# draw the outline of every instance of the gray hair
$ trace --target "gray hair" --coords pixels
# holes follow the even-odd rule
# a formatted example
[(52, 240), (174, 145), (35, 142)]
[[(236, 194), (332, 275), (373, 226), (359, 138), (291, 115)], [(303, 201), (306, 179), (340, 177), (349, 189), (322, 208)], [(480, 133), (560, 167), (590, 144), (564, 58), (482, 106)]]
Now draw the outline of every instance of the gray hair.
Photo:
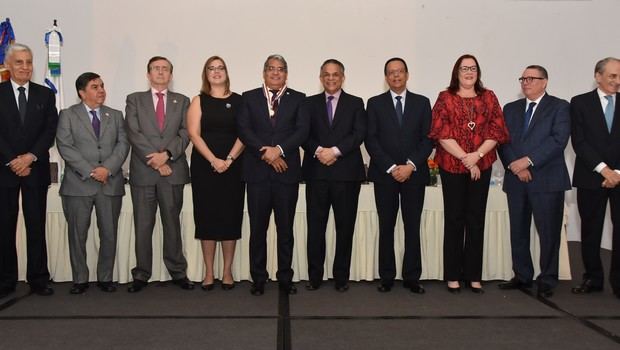
[(269, 55), (265, 61), (264, 65), (263, 72), (266, 72), (268, 68), (270, 59), (271, 60), (276, 60), (283, 64), (284, 68), (284, 71), (287, 72), (288, 70), (287, 62), (286, 61), (282, 55), (276, 54), (271, 54), (273, 55)]
[(620, 62), (620, 59), (613, 57), (607, 57), (605, 58), (600, 60), (596, 63), (594, 71), (595, 73), (602, 74), (604, 71), (607, 64), (608, 63), (611, 61), (613, 61)]
[(16, 52), (27, 51), (32, 57), (32, 51), (27, 45), (18, 43), (14, 43), (10, 45), (6, 48), (5, 55), (5, 59), (11, 56)]

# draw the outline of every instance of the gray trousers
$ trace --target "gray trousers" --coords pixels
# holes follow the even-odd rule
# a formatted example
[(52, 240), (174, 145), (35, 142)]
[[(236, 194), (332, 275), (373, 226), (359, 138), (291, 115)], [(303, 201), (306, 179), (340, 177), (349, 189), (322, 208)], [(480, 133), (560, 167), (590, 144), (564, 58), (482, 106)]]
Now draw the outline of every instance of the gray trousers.
[(152, 273), (152, 238), (158, 204), (159, 206), (163, 229), (163, 257), (165, 266), (173, 279), (186, 278), (187, 263), (183, 253), (183, 248), (180, 229), (180, 215), (183, 204), (183, 185), (171, 185), (163, 178), (154, 186), (142, 186), (130, 185), (131, 191), (134, 215), (136, 266), (132, 271), (133, 280), (149, 281)]
[(107, 196), (100, 190), (95, 196), (62, 196), (63, 211), (68, 225), (69, 250), (73, 281), (75, 283), (89, 283), (89, 272), (87, 264), (86, 243), (90, 226), (92, 209), (94, 205), (97, 219), (97, 224), (99, 231), (99, 247), (97, 267), (97, 281), (102, 282), (111, 282), (113, 278), (113, 273), (116, 251), (118, 221), (122, 205), (122, 196)]

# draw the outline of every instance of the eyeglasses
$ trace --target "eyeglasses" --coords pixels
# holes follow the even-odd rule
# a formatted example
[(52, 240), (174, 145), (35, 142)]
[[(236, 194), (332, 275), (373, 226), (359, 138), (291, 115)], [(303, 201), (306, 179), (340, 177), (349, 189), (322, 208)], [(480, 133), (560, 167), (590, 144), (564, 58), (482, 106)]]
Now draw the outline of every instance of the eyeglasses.
[(270, 72), (286, 72), (287, 68), (283, 66), (279, 67), (273, 66), (268, 66), (266, 70)]
[(459, 70), (464, 73), (469, 71), (473, 72), (477, 72), (478, 71), (478, 67), (476, 66), (463, 66), (459, 67)]
[(391, 70), (387, 72), (388, 77), (389, 76), (393, 76), (403, 74), (404, 74), (407, 72), (403, 69), (399, 69), (395, 70)]
[(526, 83), (524, 82), (531, 83), (535, 80), (543, 80), (546, 78), (538, 77), (519, 77), (518, 80), (521, 84)]
[(226, 71), (226, 68), (223, 66), (210, 66), (206, 69), (210, 72), (215, 72), (219, 71), (221, 72)]
[(170, 71), (170, 67), (168, 66), (153, 66), (152, 65), (151, 70), (160, 72), (168, 72)]

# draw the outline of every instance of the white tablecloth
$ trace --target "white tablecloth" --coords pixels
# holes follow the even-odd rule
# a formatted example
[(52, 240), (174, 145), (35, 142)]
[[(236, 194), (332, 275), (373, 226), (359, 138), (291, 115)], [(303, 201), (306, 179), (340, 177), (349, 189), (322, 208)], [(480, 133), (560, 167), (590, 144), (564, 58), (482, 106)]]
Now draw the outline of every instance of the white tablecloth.
[[(489, 193), (486, 218), (484, 247), (483, 280), (507, 280), (512, 277), (508, 211), (505, 195), (499, 188), (492, 186)], [(378, 219), (374, 201), (373, 185), (362, 185), (352, 253), (351, 280), (372, 280), (378, 278)], [(443, 279), (443, 203), (440, 187), (427, 187), (421, 226), (422, 279)], [(46, 229), (48, 252), (48, 261), (51, 277), (58, 282), (72, 280), (68, 246), (67, 229), (57, 185), (52, 185), (49, 191)], [(131, 270), (135, 265), (133, 216), (131, 198), (127, 190), (120, 216), (114, 279), (122, 283), (131, 281)], [(186, 186), (181, 222), (184, 252), (188, 262), (188, 277), (194, 281), (202, 281), (204, 270), (200, 241), (194, 238), (194, 229), (191, 186)], [(301, 184), (294, 226), (295, 241), (293, 263), (295, 281), (307, 279), (305, 186)], [(242, 239), (238, 241), (233, 268), (235, 280), (249, 280), (249, 222), (246, 210), (243, 218)], [(170, 280), (162, 259), (162, 243), (161, 224), (158, 218), (153, 235), (153, 271), (151, 280)], [(91, 281), (96, 281), (96, 265), (98, 242), (94, 213), (87, 245)], [(17, 241), (20, 280), (25, 280), (26, 264), (25, 227), (21, 213), (18, 224)], [(275, 278), (277, 267), (275, 226), (272, 218), (268, 233), (268, 253), (267, 268), (271, 277)], [(334, 218), (330, 215), (327, 231), (326, 278), (332, 278), (331, 270), (335, 249)], [(566, 230), (563, 229), (560, 256), (560, 279), (571, 279), (566, 240)], [(403, 230), (399, 215), (395, 236), (395, 248), (397, 260), (397, 278), (400, 278), (403, 250)], [(538, 242), (533, 229), (531, 246), (534, 266), (538, 265)], [(221, 278), (222, 256), (218, 247), (216, 258), (216, 277)]]

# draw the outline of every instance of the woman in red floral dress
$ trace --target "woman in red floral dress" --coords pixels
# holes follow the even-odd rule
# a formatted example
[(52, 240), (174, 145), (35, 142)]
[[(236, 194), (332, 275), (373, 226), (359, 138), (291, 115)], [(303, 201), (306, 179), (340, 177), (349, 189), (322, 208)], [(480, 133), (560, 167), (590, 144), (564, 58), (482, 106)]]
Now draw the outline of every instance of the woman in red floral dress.
[(509, 141), (508, 131), (505, 125), (501, 108), (494, 93), (482, 86), (480, 65), (473, 55), (462, 55), (456, 62), (453, 68), (449, 87), (440, 93), (432, 111), (432, 123), (429, 137), (437, 142), (435, 159), (440, 169), (444, 207), (444, 278), (447, 282), (448, 290), (454, 293), (460, 292), (460, 281), (467, 281), (472, 291), (476, 293), (484, 293), (481, 284), (485, 214), (492, 164), (497, 159), (496, 150), (497, 145)]

